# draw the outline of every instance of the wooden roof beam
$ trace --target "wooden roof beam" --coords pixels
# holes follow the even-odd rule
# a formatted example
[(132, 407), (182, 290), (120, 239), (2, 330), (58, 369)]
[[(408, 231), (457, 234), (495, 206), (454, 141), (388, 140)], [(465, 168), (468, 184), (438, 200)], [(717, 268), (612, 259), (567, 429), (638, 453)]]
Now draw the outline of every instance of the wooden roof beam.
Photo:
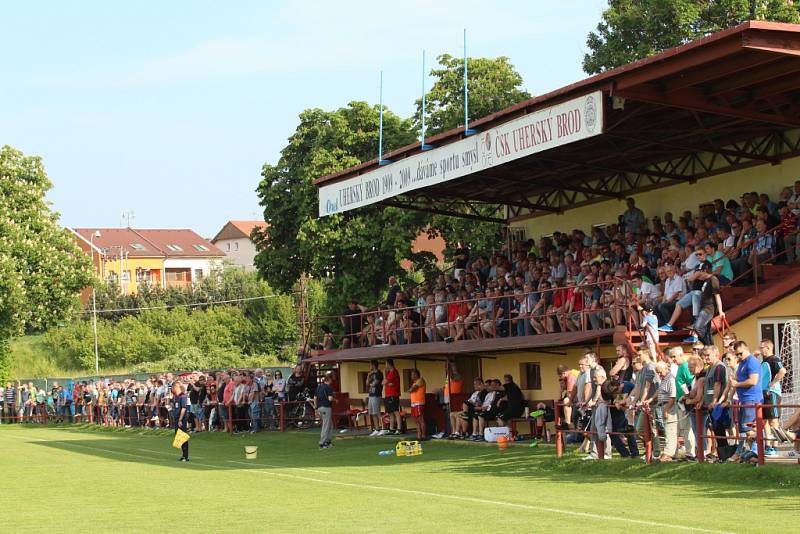
[(699, 112), (733, 117), (795, 128), (800, 127), (800, 117), (792, 117), (784, 115), (771, 114), (710, 103), (701, 90), (685, 89), (668, 94), (663, 93), (653, 86), (641, 86), (636, 88), (632, 88), (617, 92), (617, 95), (634, 100), (674, 107), (693, 110)]

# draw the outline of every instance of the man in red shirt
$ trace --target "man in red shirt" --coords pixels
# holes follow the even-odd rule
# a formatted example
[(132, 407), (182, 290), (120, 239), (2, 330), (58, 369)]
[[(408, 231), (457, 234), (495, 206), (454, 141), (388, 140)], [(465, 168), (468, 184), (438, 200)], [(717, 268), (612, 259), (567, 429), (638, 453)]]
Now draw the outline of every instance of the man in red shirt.
[(390, 435), (401, 435), (402, 422), (399, 411), (400, 383), (400, 377), (392, 359), (387, 359), (383, 383), (385, 396), (384, 401), (385, 408), (389, 419), (389, 429), (386, 433)]

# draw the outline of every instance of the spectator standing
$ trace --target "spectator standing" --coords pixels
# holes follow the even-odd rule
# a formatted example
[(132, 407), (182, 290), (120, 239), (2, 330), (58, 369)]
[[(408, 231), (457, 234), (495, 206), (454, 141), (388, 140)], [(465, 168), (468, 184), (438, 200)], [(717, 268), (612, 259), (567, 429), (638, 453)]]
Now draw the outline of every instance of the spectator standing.
[(649, 423), (649, 429), (653, 446), (653, 457), (660, 457), (660, 444), (658, 438), (655, 409), (653, 410), (653, 404), (657, 397), (659, 382), (659, 378), (656, 372), (655, 364), (651, 360), (649, 350), (640, 350), (634, 361), (634, 369), (636, 373), (636, 380), (634, 388), (629, 398), (630, 405), (636, 408), (636, 415), (635, 424), (637, 432), (644, 433), (645, 425)]
[(644, 230), (646, 226), (646, 219), (643, 211), (635, 206), (635, 200), (630, 197), (626, 199), (627, 210), (622, 214), (622, 221), (625, 231), (637, 234)]
[(332, 404), (334, 396), (334, 392), (331, 386), (332, 375), (329, 371), (324, 377), (323, 382), (317, 386), (315, 394), (315, 401), (317, 411), (321, 420), (321, 429), (319, 443), (319, 449), (325, 449), (332, 448), (331, 438), (333, 430), (332, 411)]
[(370, 423), (373, 430), (370, 436), (375, 436), (383, 434), (383, 427), (381, 415), (381, 401), (383, 386), (383, 375), (378, 367), (378, 362), (375, 360), (371, 360), (371, 367), (366, 379), (366, 385), (368, 393), (368, 414), (370, 418)]
[(417, 369), (411, 369), (411, 378), (412, 384), (408, 391), (411, 402), (411, 415), (415, 418), (417, 436), (418, 440), (423, 441), (427, 440), (424, 415), (426, 400), (426, 382)]
[(672, 364), (678, 367), (674, 375), (675, 379), (675, 394), (678, 423), (678, 435), (683, 438), (686, 459), (690, 461), (694, 461), (695, 447), (695, 440), (690, 419), (693, 415), (689, 410), (683, 401), (685, 396), (690, 393), (695, 376), (689, 369), (689, 364), (681, 346), (675, 346), (668, 349), (668, 356)]
[[(770, 378), (766, 389), (763, 393), (765, 405), (770, 405), (762, 410), (764, 419), (767, 426), (774, 436), (774, 429), (780, 428), (780, 419), (781, 415), (780, 408), (782, 393), (781, 383), (787, 373), (787, 370), (778, 356), (774, 354), (774, 344), (770, 339), (765, 339), (760, 342), (760, 349), (763, 360), (768, 366), (770, 371)], [(774, 447), (767, 447), (775, 451)]]
[(386, 360), (385, 376), (383, 381), (384, 391), (384, 404), (389, 420), (389, 428), (386, 433), (392, 435), (400, 435), (402, 432), (402, 420), (399, 412), (400, 404), (400, 377), (399, 373), (395, 367), (393, 359), (390, 358)]
[(763, 402), (763, 396), (760, 377), (761, 365), (757, 358), (751, 353), (745, 342), (740, 340), (734, 344), (734, 351), (739, 360), (735, 378), (731, 380), (731, 386), (735, 388), (739, 403), (744, 406), (739, 407), (738, 416), (738, 428), (740, 435), (740, 446), (738, 452), (740, 457), (745, 450), (744, 445), (751, 443), (755, 435), (756, 408), (750, 405)]
[(668, 462), (673, 461), (677, 451), (678, 425), (678, 418), (676, 402), (676, 383), (675, 378), (671, 373), (669, 364), (663, 361), (656, 362), (656, 371), (660, 379), (658, 389), (657, 399), (660, 416), (664, 428), (665, 442), (664, 452), (658, 460), (662, 462)]

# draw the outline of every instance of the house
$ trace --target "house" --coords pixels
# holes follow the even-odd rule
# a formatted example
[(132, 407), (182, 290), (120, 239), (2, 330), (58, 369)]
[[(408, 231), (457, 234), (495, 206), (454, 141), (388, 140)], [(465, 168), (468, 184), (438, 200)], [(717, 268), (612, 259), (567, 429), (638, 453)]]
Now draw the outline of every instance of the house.
[(208, 276), (214, 270), (222, 268), (222, 264), (225, 254), (217, 247), (190, 229), (141, 229), (136, 231), (144, 239), (151, 243), (164, 253), (164, 275), (165, 287), (186, 286), (199, 281)]
[(162, 287), (185, 286), (208, 276), (213, 269), (220, 268), (224, 255), (219, 249), (190, 229), (79, 228), (70, 228), (80, 249), (92, 257), (94, 269), (100, 279), (118, 284), (123, 293), (134, 294), (144, 285)]
[(226, 258), (236, 266), (247, 272), (255, 271), (254, 259), (257, 253), (256, 245), (250, 237), (254, 229), (264, 229), (267, 225), (264, 221), (252, 220), (232, 220), (227, 222), (210, 242), (224, 252)]

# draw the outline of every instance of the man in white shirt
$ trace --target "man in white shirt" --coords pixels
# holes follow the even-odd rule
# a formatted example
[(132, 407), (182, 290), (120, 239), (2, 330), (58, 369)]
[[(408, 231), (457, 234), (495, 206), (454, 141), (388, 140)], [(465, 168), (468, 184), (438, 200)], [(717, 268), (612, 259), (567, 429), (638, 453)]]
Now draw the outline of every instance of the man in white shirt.
[(659, 325), (666, 323), (672, 315), (677, 301), (685, 294), (686, 290), (685, 280), (677, 271), (673, 264), (666, 264), (665, 269), (667, 277), (664, 282), (664, 297), (661, 303), (657, 305), (654, 311), (659, 321)]

